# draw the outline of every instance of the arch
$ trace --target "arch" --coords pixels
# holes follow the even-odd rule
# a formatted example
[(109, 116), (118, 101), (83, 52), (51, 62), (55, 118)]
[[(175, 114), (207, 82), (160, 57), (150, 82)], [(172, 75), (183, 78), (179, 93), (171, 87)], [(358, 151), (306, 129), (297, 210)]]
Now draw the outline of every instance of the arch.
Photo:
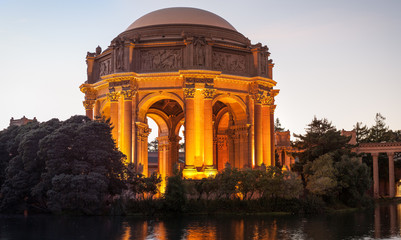
[(160, 111), (151, 109), (153, 110), (149, 110), (147, 114), (147, 117), (149, 117), (158, 125), (159, 131), (158, 136), (168, 136), (169, 132), (169, 125), (166, 117), (164, 113)]
[(176, 117), (176, 119), (180, 119), (176, 125), (174, 130), (174, 134), (178, 136), (179, 135), (179, 131), (182, 125), (183, 127), (184, 123), (184, 112), (180, 114)]
[(183, 110), (184, 108), (184, 103), (182, 99), (177, 94), (168, 92), (159, 92), (157, 93), (151, 93), (142, 98), (138, 104), (138, 120), (140, 121), (144, 121), (149, 108), (155, 103), (160, 100), (167, 99), (175, 100), (181, 107)]
[(227, 105), (229, 109), (232, 113), (234, 117), (235, 122), (238, 124), (245, 124), (247, 121), (247, 107), (244, 101), (239, 97), (235, 95), (227, 94), (220, 94), (213, 99), (212, 104), (213, 105), (218, 101), (219, 101)]

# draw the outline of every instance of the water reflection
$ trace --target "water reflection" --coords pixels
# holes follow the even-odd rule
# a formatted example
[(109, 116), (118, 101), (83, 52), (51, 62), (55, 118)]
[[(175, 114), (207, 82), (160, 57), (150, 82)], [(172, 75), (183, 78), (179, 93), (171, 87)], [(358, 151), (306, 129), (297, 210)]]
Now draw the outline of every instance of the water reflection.
[(0, 239), (109, 239), (125, 240), (132, 239), (186, 239), (190, 240), (221, 239), (245, 240), (250, 239), (267, 239), (271, 240), (280, 239), (355, 239), (390, 238), (400, 237), (401, 221), (401, 205), (394, 203), (379, 204), (375, 209), (364, 211), (348, 213), (342, 213), (323, 216), (308, 217), (290, 216), (247, 216), (243, 217), (235, 216), (221, 216), (217, 217), (205, 216), (158, 218), (147, 219), (130, 217), (77, 217), (55, 216), (30, 216), (26, 218), (22, 216), (0, 216)]
[(393, 203), (383, 203), (385, 204), (380, 204), (375, 207), (374, 216), (374, 234), (375, 238), (387, 238), (391, 237), (400, 236), (401, 222), (401, 204)]

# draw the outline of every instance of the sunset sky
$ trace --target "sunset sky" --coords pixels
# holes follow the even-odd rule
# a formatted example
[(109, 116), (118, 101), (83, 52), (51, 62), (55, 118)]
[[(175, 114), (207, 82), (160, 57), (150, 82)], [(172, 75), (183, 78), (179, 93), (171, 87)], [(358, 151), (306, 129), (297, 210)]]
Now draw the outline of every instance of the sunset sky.
[(79, 90), (79, 86), (86, 80), (86, 66), (85, 59), (87, 51), (93, 52), (99, 44), (104, 50), (114, 38), (138, 18), (154, 10), (170, 7), (196, 7), (212, 12), (224, 18), (255, 44), (259, 42), (268, 46), (275, 64), (273, 75), (280, 93), (276, 99), (276, 115), (284, 127), (294, 133), (303, 134), (306, 126), (314, 118), (327, 118), (339, 129), (351, 130), (357, 121), (362, 122), (370, 127), (374, 122), (375, 114), (379, 112), (387, 118), (386, 122), (392, 130), (401, 130), (401, 0), (390, 0), (284, 1), (239, 1), (235, 0), (225, 1), (156, 0), (150, 1), (119, 0), (115, 1), (22, 1), (0, 0), (0, 69), (2, 110), (0, 120), (0, 130), (8, 126), (10, 118), (35, 117), (40, 121), (46, 121), (52, 118), (66, 119), (73, 115), (85, 113), (82, 103), (84, 96)]

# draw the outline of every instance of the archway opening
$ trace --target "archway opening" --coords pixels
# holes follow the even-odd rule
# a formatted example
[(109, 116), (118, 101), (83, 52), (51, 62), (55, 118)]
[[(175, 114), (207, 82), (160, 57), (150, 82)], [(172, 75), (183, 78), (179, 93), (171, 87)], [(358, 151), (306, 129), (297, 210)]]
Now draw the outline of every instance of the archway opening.
[(237, 100), (229, 97), (221, 97), (213, 104), (214, 126), (214, 137), (215, 141), (214, 152), (214, 163), (218, 171), (223, 170), (227, 163), (236, 168), (251, 167), (252, 165), (250, 161), (249, 148), (249, 127), (247, 124), (247, 116), (244, 108)]
[(148, 138), (148, 158), (149, 174), (157, 172), (161, 175), (163, 179), (173, 174), (174, 167), (180, 164), (179, 157), (180, 143), (183, 139), (180, 135), (180, 129), (182, 126), (183, 114), (183, 110), (181, 106), (177, 101), (170, 99), (161, 99), (152, 104), (147, 111), (146, 116), (148, 120), (148, 125), (152, 130)]

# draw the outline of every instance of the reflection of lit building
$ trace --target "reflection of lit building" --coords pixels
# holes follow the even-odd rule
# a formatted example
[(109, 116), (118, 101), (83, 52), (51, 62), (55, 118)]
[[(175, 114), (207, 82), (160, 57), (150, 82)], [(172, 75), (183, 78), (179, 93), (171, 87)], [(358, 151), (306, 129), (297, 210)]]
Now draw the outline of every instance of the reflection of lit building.
[(79, 87), (85, 94), (84, 106), (88, 117), (104, 116), (111, 119), (114, 128), (112, 132), (120, 150), (127, 156), (128, 160), (143, 168), (144, 174), (148, 175), (148, 136), (150, 131), (146, 117), (152, 118), (158, 125), (159, 172), (164, 176), (171, 174), (174, 165), (178, 162), (179, 132), (181, 126), (185, 127), (185, 158), (184, 177), (197, 178), (213, 175), (227, 163), (238, 168), (259, 166), (263, 163), (268, 166), (274, 164), (274, 97), (278, 94), (278, 90), (272, 90), (276, 83), (272, 78), (273, 63), (269, 56), (268, 48), (259, 43), (254, 45), (225, 20), (217, 15), (203, 10), (190, 8), (167, 8), (150, 13), (138, 19), (112, 41), (110, 46), (103, 51), (99, 46), (94, 53), (87, 53), (87, 66), (88, 80)]

